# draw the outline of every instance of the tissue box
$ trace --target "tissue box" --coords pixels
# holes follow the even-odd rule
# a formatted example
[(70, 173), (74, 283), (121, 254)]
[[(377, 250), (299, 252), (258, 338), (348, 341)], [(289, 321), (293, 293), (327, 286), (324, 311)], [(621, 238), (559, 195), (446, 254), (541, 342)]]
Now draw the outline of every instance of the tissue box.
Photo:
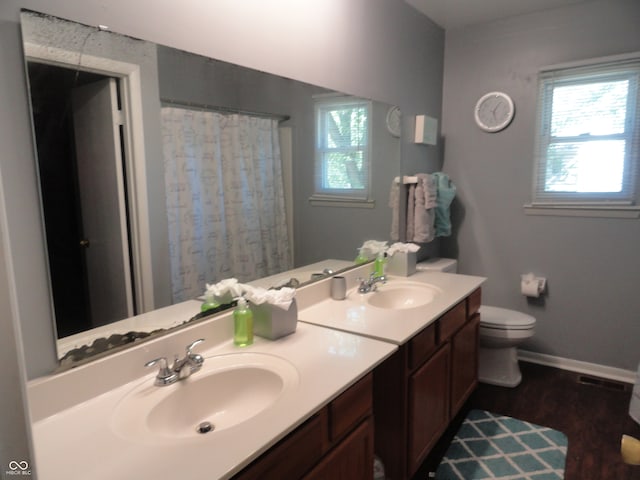
[(410, 276), (416, 272), (416, 268), (417, 252), (398, 252), (387, 259), (387, 264), (386, 269), (387, 273), (400, 276)]
[(295, 297), (288, 310), (284, 310), (266, 303), (258, 305), (251, 304), (251, 309), (253, 313), (254, 333), (256, 335), (272, 340), (288, 335), (296, 331), (298, 311)]

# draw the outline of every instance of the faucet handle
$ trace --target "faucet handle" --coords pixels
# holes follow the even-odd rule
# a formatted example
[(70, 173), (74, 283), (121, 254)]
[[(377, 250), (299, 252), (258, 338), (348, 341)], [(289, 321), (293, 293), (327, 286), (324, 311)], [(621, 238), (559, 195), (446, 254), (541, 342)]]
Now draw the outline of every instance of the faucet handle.
[(200, 338), (200, 339), (194, 341), (186, 347), (186, 351), (188, 355), (191, 355), (192, 353), (192, 349), (199, 344), (204, 342), (205, 340), (204, 338)]
[(196, 340), (190, 344), (186, 347), (186, 355), (190, 362), (198, 368), (204, 363), (204, 358), (200, 354), (192, 352), (192, 349), (199, 344), (204, 342), (206, 340), (202, 338), (197, 340)]
[(166, 357), (160, 357), (145, 363), (145, 367), (149, 367), (159, 365), (159, 370), (155, 380), (155, 385), (161, 386), (165, 386), (174, 383), (178, 378), (177, 374), (170, 369), (167, 361)]

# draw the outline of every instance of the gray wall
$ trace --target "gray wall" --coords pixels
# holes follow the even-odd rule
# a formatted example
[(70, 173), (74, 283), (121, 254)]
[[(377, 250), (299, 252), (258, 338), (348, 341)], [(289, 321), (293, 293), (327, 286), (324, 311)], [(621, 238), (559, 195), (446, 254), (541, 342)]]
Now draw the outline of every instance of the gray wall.
[[(2, 352), (11, 358), (7, 365), (23, 364), (27, 373), (19, 375), (22, 382), (48, 373), (56, 365), (43, 240), (40, 218), (35, 167), (19, 26), (21, 8), (36, 10), (91, 25), (106, 24), (115, 31), (152, 41), (356, 95), (399, 105), (406, 114), (440, 112), (444, 32), (403, 2), (387, 0), (328, 0), (313, 3), (288, 0), (252, 2), (250, 11), (246, 3), (233, 0), (167, 2), (116, 0), (3, 0), (0, 4), (0, 103), (3, 107), (0, 111), (0, 231), (3, 237), (0, 259), (8, 271), (0, 270), (10, 288), (0, 282), (4, 308), (0, 323), (0, 337), (4, 343), (18, 337), (15, 354), (8, 348)], [(23, 417), (18, 410), (1, 409), (3, 427), (0, 436), (3, 445), (11, 443), (14, 450), (27, 458)], [(2, 390), (2, 407), (20, 404), (23, 398), (23, 384)], [(2, 458), (1, 470), (9, 459)], [(21, 354), (24, 343), (27, 355)]]
[[(459, 195), (455, 207), (456, 222), (459, 226), (457, 238), (443, 243), (443, 255), (458, 256), (461, 273), (484, 275), (490, 278), (483, 289), (483, 303), (522, 310), (537, 317), (536, 337), (524, 346), (528, 350), (615, 367), (635, 370), (640, 359), (640, 296), (637, 289), (640, 284), (640, 221), (620, 219), (526, 216), (522, 206), (531, 201), (536, 104), (536, 74), (540, 66), (640, 50), (640, 3), (636, 0), (607, 0), (593, 2), (468, 28), (448, 30), (446, 34), (443, 105), (443, 133), (445, 137), (444, 169), (458, 186)], [(511, 95), (516, 105), (516, 117), (508, 129), (496, 134), (484, 134), (473, 122), (473, 107), (483, 93), (501, 89)], [(530, 271), (548, 277), (549, 292), (543, 303), (529, 303), (519, 292), (519, 275)]]
[[(22, 401), (24, 394), (25, 385), (23, 381), (24, 375), (24, 366), (20, 361), (22, 356), (18, 352), (17, 332), (11, 320), (12, 314), (9, 292), (8, 275), (9, 266), (5, 262), (4, 258), (0, 254), (0, 318), (2, 322), (0, 326), (0, 363), (3, 369), (3, 384), (0, 396), (0, 478), (4, 478), (4, 472), (11, 461), (27, 461), (31, 464), (28, 452), (28, 431), (24, 405)], [(0, 236), (0, 247), (4, 247), (4, 238)]]

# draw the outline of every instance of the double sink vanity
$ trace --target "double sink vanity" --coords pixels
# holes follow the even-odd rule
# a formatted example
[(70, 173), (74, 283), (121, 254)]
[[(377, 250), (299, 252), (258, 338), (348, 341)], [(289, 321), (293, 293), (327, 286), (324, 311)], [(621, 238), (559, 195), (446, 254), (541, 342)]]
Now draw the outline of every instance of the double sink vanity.
[[(272, 341), (257, 337), (253, 345), (242, 348), (233, 346), (233, 317), (229, 311), (65, 372), (31, 381), (28, 385), (37, 478), (41, 480), (66, 479), (259, 478), (373, 478), (373, 452), (382, 459), (389, 479), (411, 478), (477, 383), (477, 338), (482, 277), (422, 271), (408, 277), (389, 277), (372, 292), (358, 293), (358, 278), (368, 276), (372, 266), (365, 265), (346, 271), (347, 297), (341, 301), (330, 299), (330, 277), (296, 289), (299, 321), (295, 333)], [(148, 362), (162, 357), (172, 359), (176, 353), (185, 360), (196, 359), (191, 371), (168, 386), (155, 385), (159, 366), (145, 367)], [(188, 301), (152, 312), (168, 318), (189, 318), (199, 311), (200, 301)], [(205, 340), (186, 351), (187, 347), (200, 339)]]

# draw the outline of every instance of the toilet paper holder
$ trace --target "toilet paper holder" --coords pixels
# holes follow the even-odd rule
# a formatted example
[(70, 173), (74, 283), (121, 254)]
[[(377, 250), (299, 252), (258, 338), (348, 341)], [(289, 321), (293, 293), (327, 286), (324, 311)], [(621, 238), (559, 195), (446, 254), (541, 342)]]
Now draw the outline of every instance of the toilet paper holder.
[(532, 297), (537, 298), (545, 291), (547, 279), (543, 277), (538, 277), (532, 273), (529, 273), (521, 275), (521, 293), (528, 297)]

